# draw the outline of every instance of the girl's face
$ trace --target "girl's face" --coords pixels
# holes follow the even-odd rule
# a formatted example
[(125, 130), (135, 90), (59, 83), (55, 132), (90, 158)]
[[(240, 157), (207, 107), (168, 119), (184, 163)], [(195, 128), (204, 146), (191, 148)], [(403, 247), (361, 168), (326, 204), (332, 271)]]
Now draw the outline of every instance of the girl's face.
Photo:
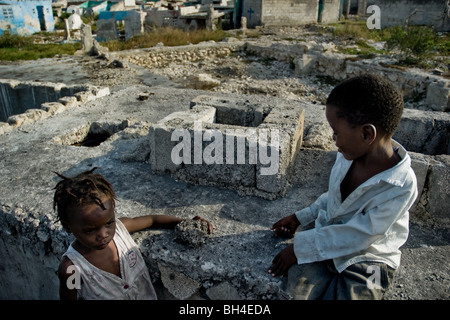
[(348, 121), (341, 117), (338, 117), (337, 112), (337, 107), (327, 105), (326, 110), (326, 117), (330, 125), (333, 130), (333, 139), (338, 150), (347, 160), (354, 160), (360, 158), (366, 154), (367, 150), (367, 144), (365, 143), (364, 136), (363, 126), (351, 126)]
[(112, 201), (107, 196), (101, 199), (106, 209), (107, 210), (102, 209), (99, 205), (95, 204), (89, 205), (79, 208), (74, 208), (72, 213), (70, 215), (67, 231), (73, 233), (80, 245), (86, 248), (84, 249), (99, 250), (105, 249), (113, 238), (115, 234), (115, 211)]

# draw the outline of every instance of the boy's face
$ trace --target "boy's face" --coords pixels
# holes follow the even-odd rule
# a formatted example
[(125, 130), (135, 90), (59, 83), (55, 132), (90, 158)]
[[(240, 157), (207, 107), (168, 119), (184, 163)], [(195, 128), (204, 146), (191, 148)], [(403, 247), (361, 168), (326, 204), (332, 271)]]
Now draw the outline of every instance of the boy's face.
[(333, 131), (333, 139), (338, 150), (348, 160), (354, 160), (364, 156), (367, 152), (367, 143), (365, 143), (363, 126), (351, 126), (348, 121), (341, 117), (336, 116), (338, 108), (331, 105), (327, 105), (326, 110), (326, 117)]
[(100, 250), (105, 249), (113, 238), (115, 234), (116, 227), (115, 218), (115, 212), (113, 202), (107, 196), (101, 199), (106, 209), (102, 209), (99, 205), (95, 204), (88, 205), (81, 207), (74, 208), (66, 227), (67, 231), (73, 233), (79, 243), (87, 249)]

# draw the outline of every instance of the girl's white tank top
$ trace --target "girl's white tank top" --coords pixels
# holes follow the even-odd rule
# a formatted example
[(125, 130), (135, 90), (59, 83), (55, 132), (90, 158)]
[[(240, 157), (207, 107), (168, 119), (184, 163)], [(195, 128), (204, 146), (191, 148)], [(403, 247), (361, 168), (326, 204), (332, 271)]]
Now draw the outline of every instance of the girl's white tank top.
[(121, 276), (118, 276), (100, 269), (94, 266), (81, 255), (71, 244), (63, 256), (67, 256), (77, 268), (81, 276), (81, 285), (78, 291), (78, 299), (84, 299), (88, 300), (99, 299), (116, 300), (121, 299), (156, 300), (157, 298), (155, 291), (150, 278), (149, 272), (142, 255), (138, 247), (121, 221), (116, 218), (116, 232), (113, 239), (118, 251)]

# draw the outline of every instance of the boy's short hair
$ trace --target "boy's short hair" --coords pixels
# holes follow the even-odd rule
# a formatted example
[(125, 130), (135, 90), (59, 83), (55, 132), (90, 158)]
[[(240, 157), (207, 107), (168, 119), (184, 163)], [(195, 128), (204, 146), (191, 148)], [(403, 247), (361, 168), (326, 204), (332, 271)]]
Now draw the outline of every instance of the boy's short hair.
[(382, 76), (366, 74), (348, 79), (337, 85), (330, 93), (326, 102), (327, 106), (333, 106), (339, 109), (337, 115), (346, 119), (352, 125), (361, 125), (370, 123), (376, 126), (392, 137), (400, 122), (404, 106), (403, 95), (391, 82)]

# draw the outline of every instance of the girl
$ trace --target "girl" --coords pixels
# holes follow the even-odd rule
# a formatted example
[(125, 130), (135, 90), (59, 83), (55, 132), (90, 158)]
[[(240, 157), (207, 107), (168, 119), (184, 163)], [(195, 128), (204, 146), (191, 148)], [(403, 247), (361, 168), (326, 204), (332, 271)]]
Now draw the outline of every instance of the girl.
[[(172, 228), (184, 219), (166, 215), (149, 215), (133, 218), (115, 218), (115, 204), (116, 196), (111, 184), (101, 175), (94, 172), (95, 168), (69, 179), (57, 173), (63, 180), (56, 185), (53, 205), (64, 228), (68, 232), (73, 234), (76, 238), (63, 256), (58, 271), (58, 275), (60, 282), (60, 299), (149, 299), (153, 300), (157, 298), (149, 274), (148, 269), (137, 245), (131, 237), (130, 232), (138, 231), (152, 226)], [(195, 217), (208, 223), (209, 232), (212, 233), (212, 226), (208, 221)]]

